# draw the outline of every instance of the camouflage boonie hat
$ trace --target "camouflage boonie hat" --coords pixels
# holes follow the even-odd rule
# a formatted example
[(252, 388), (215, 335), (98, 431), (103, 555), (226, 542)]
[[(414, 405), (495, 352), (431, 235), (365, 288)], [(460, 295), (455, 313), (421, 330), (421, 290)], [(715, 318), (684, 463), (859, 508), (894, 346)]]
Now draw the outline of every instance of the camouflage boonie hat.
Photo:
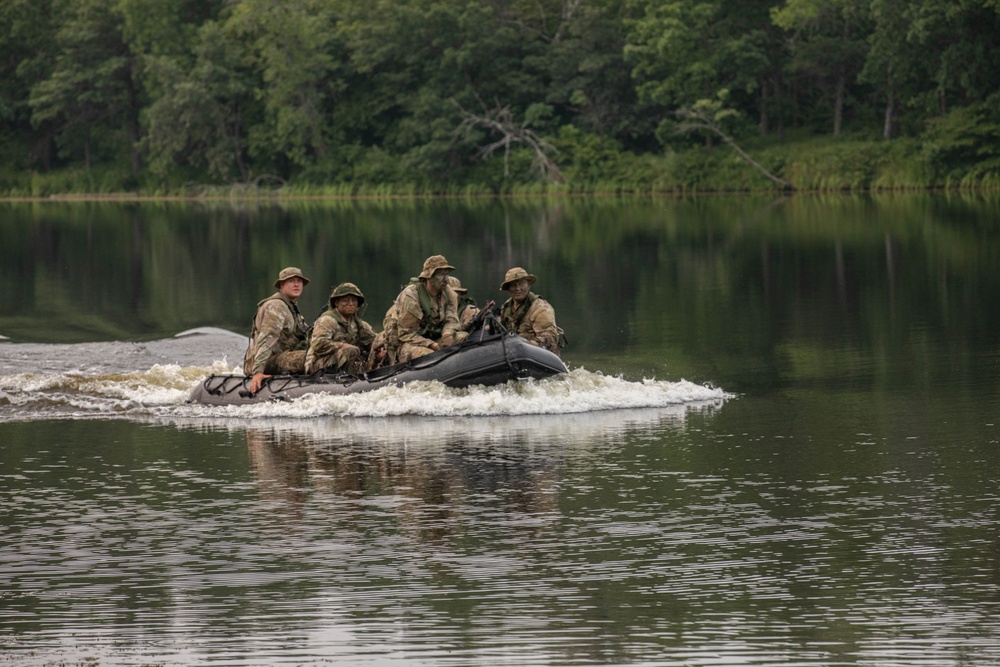
[(467, 289), (462, 287), (460, 280), (456, 277), (452, 276), (448, 276), (447, 284), (457, 293), (462, 294), (468, 293)]
[(293, 277), (300, 277), (303, 281), (304, 285), (307, 285), (310, 281), (304, 276), (299, 268), (295, 267), (286, 267), (280, 271), (277, 279), (274, 283), (275, 289), (280, 289), (281, 284), (285, 281)]
[(426, 259), (423, 265), (423, 269), (418, 276), (419, 279), (426, 279), (431, 277), (435, 271), (440, 269), (455, 270), (454, 266), (449, 265), (444, 256), (440, 255), (434, 255)]
[(351, 295), (357, 297), (359, 307), (364, 304), (365, 298), (358, 287), (354, 283), (346, 282), (335, 287), (331, 293), (329, 300), (329, 305), (333, 308), (335, 300), (341, 297)]
[(529, 284), (535, 284), (537, 277), (528, 273), (523, 267), (513, 267), (506, 272), (504, 280), (500, 287), (500, 291), (506, 291), (509, 285), (522, 279), (527, 279)]

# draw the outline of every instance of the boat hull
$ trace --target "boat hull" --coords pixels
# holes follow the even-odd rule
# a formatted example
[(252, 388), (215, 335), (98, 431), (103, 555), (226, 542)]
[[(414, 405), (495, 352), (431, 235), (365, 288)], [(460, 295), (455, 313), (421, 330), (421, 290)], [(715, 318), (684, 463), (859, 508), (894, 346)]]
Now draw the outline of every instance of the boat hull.
[(210, 405), (232, 405), (291, 400), (307, 395), (321, 393), (341, 395), (371, 391), (387, 386), (396, 386), (416, 381), (438, 381), (450, 387), (464, 387), (476, 385), (493, 386), (517, 379), (540, 379), (567, 372), (566, 366), (556, 354), (531, 344), (512, 331), (463, 342), (408, 362), (375, 370), (360, 378), (344, 374), (336, 375), (320, 374), (311, 376), (277, 375), (270, 378), (256, 394), (251, 395), (247, 389), (249, 379), (242, 375), (213, 375), (200, 382), (191, 393), (188, 402)]

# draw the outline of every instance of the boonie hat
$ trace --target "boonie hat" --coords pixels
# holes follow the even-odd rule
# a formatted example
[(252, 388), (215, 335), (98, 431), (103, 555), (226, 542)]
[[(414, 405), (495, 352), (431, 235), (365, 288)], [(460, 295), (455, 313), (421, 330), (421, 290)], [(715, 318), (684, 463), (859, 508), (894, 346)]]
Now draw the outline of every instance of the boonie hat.
[(329, 300), (330, 306), (333, 307), (335, 300), (341, 297), (351, 295), (357, 297), (359, 307), (364, 304), (365, 298), (358, 287), (354, 283), (346, 282), (335, 287), (331, 293)]
[(448, 285), (457, 293), (464, 294), (468, 292), (467, 289), (462, 287), (460, 280), (456, 277), (452, 276), (448, 276)]
[(444, 256), (440, 255), (434, 255), (426, 259), (423, 265), (423, 269), (417, 278), (422, 279), (426, 279), (431, 277), (435, 271), (440, 269), (455, 270), (454, 266), (449, 265)]
[(286, 267), (280, 271), (277, 279), (274, 284), (275, 288), (280, 289), (281, 283), (293, 277), (300, 277), (303, 281), (304, 285), (307, 285), (310, 281), (304, 276), (299, 268), (295, 267)]
[(509, 284), (524, 279), (528, 279), (529, 284), (533, 284), (537, 281), (537, 277), (528, 273), (523, 267), (513, 267), (506, 272), (504, 280), (500, 287), (501, 292), (507, 290)]

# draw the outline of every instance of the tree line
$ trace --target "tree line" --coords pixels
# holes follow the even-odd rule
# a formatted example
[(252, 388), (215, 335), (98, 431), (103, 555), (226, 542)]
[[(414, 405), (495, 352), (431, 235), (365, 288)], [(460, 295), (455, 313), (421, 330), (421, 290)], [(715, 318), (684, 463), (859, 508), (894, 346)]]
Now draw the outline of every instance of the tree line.
[[(498, 192), (520, 184), (647, 181), (686, 153), (715, 154), (726, 147), (770, 147), (815, 141), (908, 142), (908, 154), (928, 166), (928, 182), (955, 173), (1000, 173), (1000, 0), (316, 0), (0, 0), (0, 152), (9, 183), (28, 173), (105, 173), (119, 187), (169, 192), (190, 183), (262, 185), (383, 184), (423, 191), (479, 185)], [(791, 167), (774, 158), (756, 166), (787, 185)]]

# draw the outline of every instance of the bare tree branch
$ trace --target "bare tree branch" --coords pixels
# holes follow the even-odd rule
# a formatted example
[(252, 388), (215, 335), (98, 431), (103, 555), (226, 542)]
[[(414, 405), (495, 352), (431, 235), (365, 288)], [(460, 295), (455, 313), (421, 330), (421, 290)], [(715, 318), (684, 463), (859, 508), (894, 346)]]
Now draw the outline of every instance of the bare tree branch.
[(682, 120), (677, 127), (677, 132), (683, 134), (699, 131), (707, 132), (720, 138), (728, 145), (745, 161), (770, 180), (784, 189), (789, 190), (795, 189), (793, 184), (773, 174), (749, 155), (722, 129), (720, 121), (728, 115), (734, 112), (723, 110), (720, 103), (706, 100), (702, 100), (692, 106), (680, 108), (676, 113), (677, 117)]
[(484, 108), (482, 115), (476, 115), (465, 110), (455, 99), (451, 100), (459, 109), (462, 115), (462, 120), (456, 131), (467, 138), (475, 128), (485, 129), (492, 136), (500, 135), (497, 140), (477, 148), (476, 159), (488, 160), (499, 150), (504, 149), (504, 177), (509, 176), (509, 155), (512, 144), (518, 144), (528, 147), (533, 153), (532, 168), (538, 171), (542, 180), (548, 180), (558, 183), (564, 183), (564, 178), (558, 166), (548, 154), (558, 152), (556, 148), (543, 139), (527, 125), (527, 121), (517, 124), (509, 107), (498, 105), (491, 109)]
[(562, 39), (572, 19), (575, 12), (582, 3), (583, 0), (563, 0), (561, 15), (561, 20), (555, 34), (552, 39), (552, 43), (559, 43)]

